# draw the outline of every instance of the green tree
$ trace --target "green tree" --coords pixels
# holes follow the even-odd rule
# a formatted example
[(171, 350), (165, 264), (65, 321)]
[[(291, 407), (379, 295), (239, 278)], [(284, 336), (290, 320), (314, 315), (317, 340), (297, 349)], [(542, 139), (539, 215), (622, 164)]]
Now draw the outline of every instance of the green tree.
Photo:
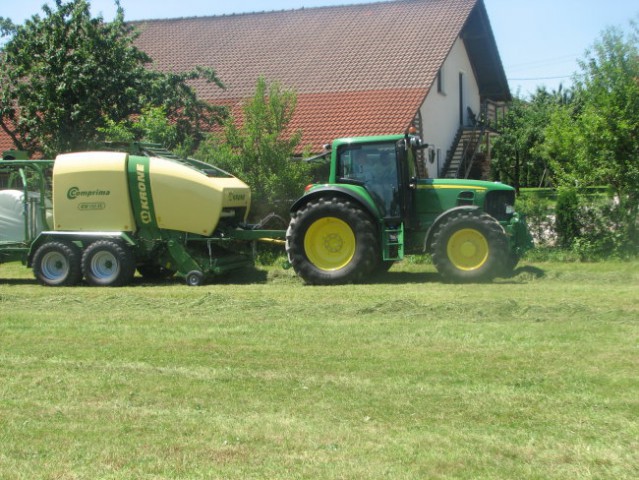
[(548, 182), (551, 173), (547, 163), (540, 150), (545, 140), (545, 130), (552, 114), (556, 109), (571, 102), (572, 96), (570, 90), (565, 90), (560, 86), (558, 90), (549, 93), (545, 88), (538, 88), (529, 100), (515, 98), (508, 111), (499, 125), (500, 136), (496, 139), (493, 148), (492, 170), (494, 178), (513, 185), (517, 189), (524, 187), (538, 187)]
[(557, 192), (557, 198), (555, 210), (556, 215), (555, 222), (555, 228), (557, 232), (558, 242), (560, 246), (568, 248), (571, 247), (574, 241), (580, 234), (581, 226), (579, 220), (579, 200), (576, 190), (573, 188), (560, 187)]
[(611, 188), (618, 204), (615, 214), (624, 217), (622, 223), (624, 243), (628, 248), (639, 249), (637, 222), (639, 210), (639, 34), (636, 24), (632, 24), (632, 30), (627, 34), (616, 28), (607, 29), (580, 63), (581, 72), (576, 76), (575, 102), (571, 107), (555, 111), (546, 130), (545, 155), (552, 166), (559, 184), (574, 187), (606, 185)]
[(15, 26), (13, 24), (10, 19), (7, 19), (3, 17), (0, 17), (0, 38), (2, 38), (6, 36), (10, 36), (15, 30)]
[(117, 122), (107, 118), (105, 121), (105, 126), (98, 128), (99, 132), (103, 134), (106, 140), (114, 142), (130, 142), (141, 141), (159, 144), (164, 146), (173, 148), (177, 144), (178, 130), (176, 126), (170, 122), (167, 116), (166, 108), (162, 106), (156, 107), (150, 106), (142, 109), (141, 115)]
[(213, 70), (201, 68), (186, 73), (166, 74), (148, 69), (149, 57), (133, 45), (137, 34), (124, 20), (124, 11), (116, 0), (117, 12), (114, 21), (106, 23), (102, 17), (91, 18), (88, 0), (56, 1), (54, 9), (44, 4), (43, 16), (35, 15), (23, 25), (14, 27), (10, 21), (3, 19), (1, 31), (10, 35), (0, 54), (0, 128), (11, 137), (17, 148), (52, 156), (59, 152), (82, 149), (100, 140), (99, 129), (107, 126), (109, 121), (117, 123), (141, 113), (144, 107), (162, 107), (177, 130), (176, 142), (198, 137), (200, 131), (219, 121), (224, 111), (200, 101), (187, 81), (200, 77), (223, 87)]
[(292, 91), (283, 89), (279, 83), (274, 82), (269, 85), (263, 77), (257, 80), (255, 95), (243, 105), (243, 117), (241, 123), (232, 117), (225, 120), (223, 134), (213, 136), (201, 145), (195, 156), (215, 164), (240, 178), (250, 186), (252, 191), (252, 220), (258, 220), (268, 213), (274, 212), (287, 219), (291, 200), (298, 198), (309, 180), (309, 166), (304, 162), (292, 160), (301, 140), (301, 131), (290, 132), (288, 127), (293, 116), (296, 104), (296, 94)]

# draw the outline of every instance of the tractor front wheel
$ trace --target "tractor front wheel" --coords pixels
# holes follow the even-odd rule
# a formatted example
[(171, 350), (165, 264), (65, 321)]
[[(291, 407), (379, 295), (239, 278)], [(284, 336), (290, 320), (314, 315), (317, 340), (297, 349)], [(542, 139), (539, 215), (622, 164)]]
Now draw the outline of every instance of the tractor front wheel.
[(69, 286), (77, 284), (82, 279), (81, 266), (81, 253), (79, 248), (75, 244), (65, 241), (49, 241), (38, 248), (32, 260), (34, 274), (37, 280), (42, 284), (48, 286)]
[(473, 212), (462, 212), (449, 216), (434, 234), (432, 246), (432, 254), (433, 262), (439, 272), (447, 281), (458, 282), (482, 282), (491, 280), (503, 272), (505, 259), (509, 256), (508, 240), (502, 227), (494, 218), (486, 214), (480, 214)]
[(378, 263), (379, 251), (375, 226), (371, 217), (352, 201), (338, 196), (328, 196), (309, 201), (303, 208), (293, 214), (286, 235), (286, 249), (289, 260), (295, 271), (306, 283), (319, 285), (342, 284), (360, 280), (372, 272)]
[(135, 260), (132, 251), (120, 242), (112, 240), (100, 240), (91, 244), (85, 251), (82, 257), (82, 269), (87, 283), (94, 286), (122, 286), (128, 284), (133, 278), (135, 271)]

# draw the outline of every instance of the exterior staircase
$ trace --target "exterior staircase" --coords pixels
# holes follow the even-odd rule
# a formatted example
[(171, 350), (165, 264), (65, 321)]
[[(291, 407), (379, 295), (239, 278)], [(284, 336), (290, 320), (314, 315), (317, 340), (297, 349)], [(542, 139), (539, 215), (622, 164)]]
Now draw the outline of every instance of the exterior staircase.
[(469, 178), (470, 173), (476, 161), (480, 146), (485, 137), (485, 128), (479, 124), (473, 127), (460, 127), (453, 142), (453, 146), (448, 152), (445, 164), (440, 175), (443, 178)]

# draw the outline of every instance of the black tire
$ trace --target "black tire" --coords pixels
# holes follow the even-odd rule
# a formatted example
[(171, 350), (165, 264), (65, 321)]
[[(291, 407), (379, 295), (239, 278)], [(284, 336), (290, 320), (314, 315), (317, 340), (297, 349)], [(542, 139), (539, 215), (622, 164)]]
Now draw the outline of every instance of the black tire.
[(81, 252), (79, 248), (71, 242), (63, 241), (49, 241), (38, 248), (33, 258), (32, 262), (34, 274), (37, 280), (42, 284), (48, 286), (71, 286), (79, 283), (82, 277), (81, 268)]
[(204, 274), (200, 271), (194, 270), (187, 273), (185, 277), (186, 285), (194, 287), (201, 286), (204, 282)]
[(82, 257), (82, 270), (88, 284), (95, 286), (105, 286), (116, 287), (126, 285), (132, 281), (135, 271), (135, 259), (132, 251), (126, 246), (119, 241), (111, 240), (100, 240), (91, 244), (85, 251)]
[(501, 275), (504, 270), (504, 263), (509, 254), (508, 240), (504, 230), (498, 222), (488, 214), (472, 212), (459, 212), (448, 217), (434, 234), (432, 245), (432, 256), (433, 262), (439, 272), (446, 281), (459, 282), (485, 282)]
[(372, 218), (353, 201), (336, 196), (326, 196), (310, 201), (298, 211), (293, 213), (286, 235), (286, 250), (289, 260), (297, 274), (308, 284), (323, 285), (341, 284), (359, 281), (372, 272), (379, 262), (380, 253), (377, 238), (377, 231)]

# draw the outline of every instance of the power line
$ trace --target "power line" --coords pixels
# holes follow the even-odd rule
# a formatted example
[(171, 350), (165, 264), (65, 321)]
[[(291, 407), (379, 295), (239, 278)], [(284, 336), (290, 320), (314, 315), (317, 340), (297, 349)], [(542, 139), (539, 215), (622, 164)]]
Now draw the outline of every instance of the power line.
[(526, 62), (519, 63), (506, 65), (506, 68), (510, 70), (525, 68), (530, 68), (541, 67), (560, 63), (564, 63), (567, 61), (572, 61), (576, 60), (579, 56), (579, 54), (568, 54), (562, 56), (547, 58), (543, 59), (533, 60)]
[(561, 76), (542, 77), (526, 78), (509, 78), (506, 80), (511, 81), (528, 81), (547, 80), (551, 80), (569, 78), (573, 75), (563, 75)]

